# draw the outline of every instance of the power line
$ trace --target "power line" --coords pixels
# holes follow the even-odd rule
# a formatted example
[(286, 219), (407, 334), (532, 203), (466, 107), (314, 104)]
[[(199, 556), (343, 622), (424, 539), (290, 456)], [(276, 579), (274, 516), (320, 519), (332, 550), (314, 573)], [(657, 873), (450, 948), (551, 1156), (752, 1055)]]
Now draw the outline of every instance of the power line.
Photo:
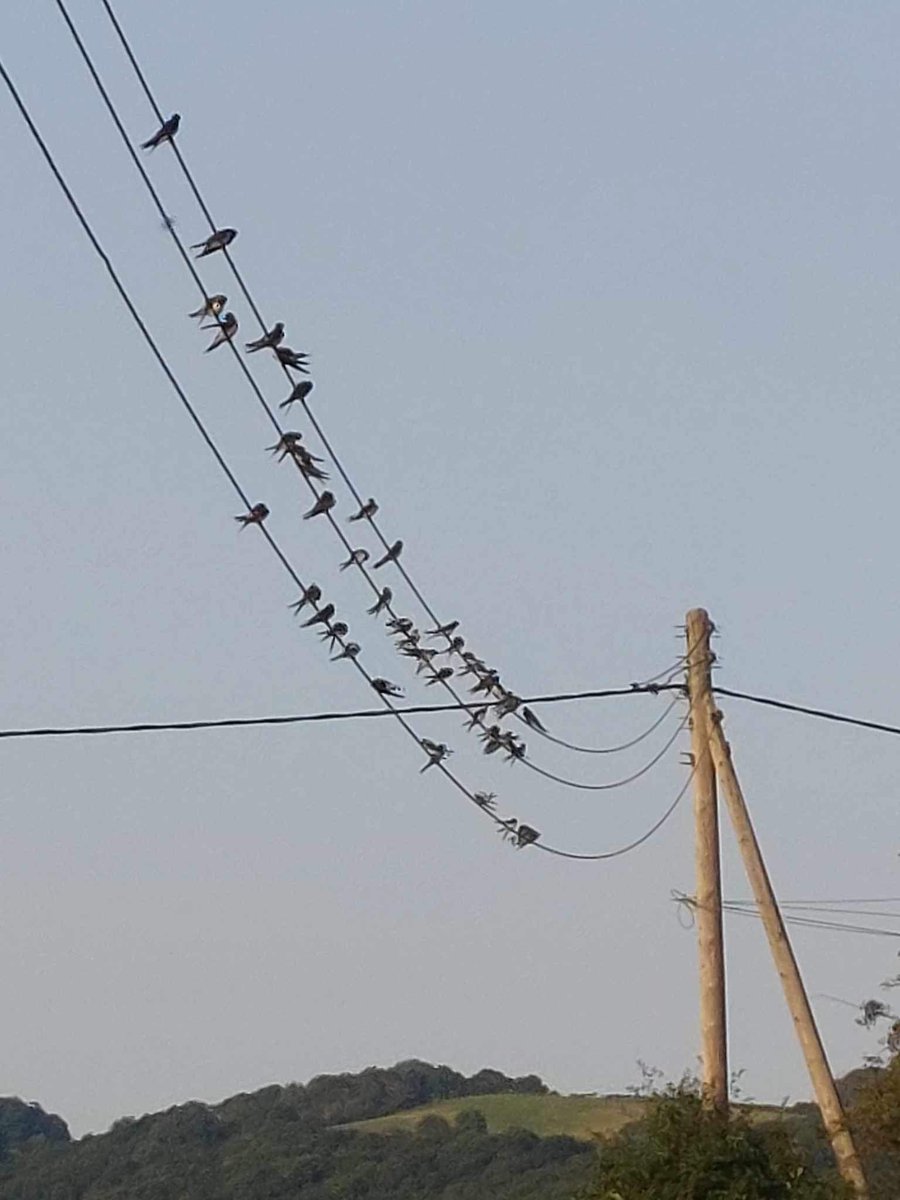
[[(71, 191), (4, 65), (0, 59), (0, 74), (21, 116), (96, 253), (103, 263), (119, 294), (157, 361), (223, 472), (249, 511), (249, 500), (197, 414), (135, 306), (92, 228)], [(440, 760), (435, 765), (455, 787), (507, 836), (516, 836), (515, 820), (499, 818), (477, 793), (472, 793)], [(651, 830), (630, 846), (607, 854), (579, 854), (563, 851), (532, 839), (532, 844), (544, 852), (572, 859), (598, 860), (619, 855), (644, 843), (671, 815), (687, 788), (686, 783), (675, 801)], [(260, 532), (296, 585), (303, 590), (303, 584), (297, 573), (265, 526), (259, 525)], [(401, 713), (396, 711), (384, 695), (381, 702), (419, 746), (425, 750), (423, 741)], [(357, 669), (371, 685), (373, 680), (360, 662), (352, 660)]]
[[(92, 62), (61, 0), (56, 1), (135, 164), (151, 194), (161, 215), (165, 218), (165, 211), (134, 149)], [(165, 119), (109, 0), (102, 0), (103, 6), (141, 86), (158, 120), (162, 123)], [(362, 508), (364, 501), (311, 408), (305, 396), (300, 402), (322, 445), (356, 502)], [(216, 230), (216, 223), (177, 144), (170, 138), (171, 148), (190, 188), (211, 229)], [(394, 564), (410, 590), (439, 631), (442, 623), (402, 562), (395, 557)], [(264, 332), (268, 327), (233, 259), (229, 249), (225, 247), (224, 256), (241, 291)], [(281, 433), (280, 423), (265, 399), (234, 344), (230, 348), (274, 427)], [(576, 783), (542, 770), (523, 757), (522, 761), (553, 781), (576, 789), (594, 790), (595, 785)], [(329, 511), (325, 517), (349, 555), (352, 548), (344, 532)], [(376, 597), (382, 590), (362, 562), (354, 563)], [(391, 545), (373, 515), (367, 519), (385, 551), (390, 551)], [(202, 284), (174, 229), (166, 225), (202, 290)], [(436, 680), (456, 702), (463, 703), (460, 694), (446, 678)], [(622, 750), (637, 744), (657, 727), (655, 723), (644, 735), (623, 745)], [(301, 471), (311, 492), (318, 500), (318, 492), (310, 479)], [(455, 653), (451, 634), (443, 634), (450, 648), (450, 653)], [(282, 363), (283, 374), (293, 384), (288, 368)], [(581, 749), (560, 739), (559, 744), (570, 749)], [(473, 723), (485, 728), (483, 720), (477, 719)], [(620, 785), (598, 785), (597, 790)], [(616, 752), (619, 747), (612, 747), (604, 752)], [(386, 611), (395, 615), (389, 605)]]
[(794, 712), (830, 721), (900, 736), (900, 727), (884, 723), (853, 717), (827, 710), (814, 708), (776, 699), (743, 692), (715, 685), (712, 690), (715, 693), (782, 710)]
[[(332, 722), (383, 717), (398, 714), (406, 716), (469, 710), (477, 705), (456, 702), (436, 705), (395, 706), (391, 709), (371, 709), (239, 718), (208, 719), (174, 722), (150, 722), (60, 727), (41, 727), (0, 730), (0, 739), (13, 739), (76, 736), (146, 732), (187, 731), (207, 729)], [(537, 696), (524, 702), (531, 704), (550, 704), (580, 700), (590, 700), (641, 694), (642, 690), (632, 687)], [(645, 695), (650, 689), (642, 689)]]

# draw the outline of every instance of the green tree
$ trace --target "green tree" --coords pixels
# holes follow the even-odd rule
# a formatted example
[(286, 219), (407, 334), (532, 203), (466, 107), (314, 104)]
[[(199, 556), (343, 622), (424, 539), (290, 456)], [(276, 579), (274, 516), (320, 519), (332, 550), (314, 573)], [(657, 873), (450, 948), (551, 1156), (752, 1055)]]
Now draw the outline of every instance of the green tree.
[(850, 1194), (832, 1172), (816, 1173), (808, 1156), (795, 1145), (786, 1128), (754, 1126), (740, 1113), (728, 1118), (704, 1108), (695, 1088), (684, 1084), (653, 1097), (648, 1115), (641, 1121), (624, 1129), (618, 1137), (602, 1146), (597, 1180), (583, 1195), (591, 1200), (840, 1200)]

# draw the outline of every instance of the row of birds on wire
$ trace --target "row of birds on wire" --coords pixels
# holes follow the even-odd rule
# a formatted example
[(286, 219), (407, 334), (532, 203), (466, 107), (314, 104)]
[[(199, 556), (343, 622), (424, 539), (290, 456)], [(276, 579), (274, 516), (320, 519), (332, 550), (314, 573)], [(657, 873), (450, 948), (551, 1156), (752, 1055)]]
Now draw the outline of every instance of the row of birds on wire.
[[(470, 677), (475, 681), (469, 692), (480, 699), (469, 707), (464, 728), (477, 732), (485, 755), (501, 754), (509, 764), (526, 760), (526, 742), (499, 722), (514, 714), (526, 726), (544, 735), (548, 730), (520, 697), (503, 686), (499, 673), (466, 647), (465, 639), (458, 633), (459, 621), (451, 621), (420, 632), (411, 618), (397, 615), (392, 608), (393, 592), (388, 585), (378, 591), (376, 603), (366, 611), (373, 616), (388, 613), (386, 626), (400, 654), (415, 663), (416, 675), (426, 675), (425, 686), (449, 685), (449, 679)], [(349, 625), (338, 618), (334, 604), (323, 600), (322, 588), (313, 583), (306, 587), (291, 607), (298, 616), (308, 607), (313, 610), (301, 626), (319, 631), (321, 641), (333, 652), (332, 661), (357, 660), (362, 646), (349, 638)], [(318, 492), (316, 486), (329, 481), (323, 459), (308, 450), (299, 431), (285, 431), (268, 450), (280, 461), (290, 458), (309, 482), (316, 497), (314, 505), (302, 515), (305, 521), (326, 515), (333, 524), (337, 498), (329, 488)], [(233, 312), (227, 310), (227, 296), (218, 293), (207, 296), (202, 306), (190, 314), (204, 330), (216, 330), (205, 354), (235, 339), (240, 324)], [(286, 371), (309, 375), (309, 354), (284, 346), (285, 326), (281, 321), (244, 346), (248, 355), (269, 349)], [(514, 818), (503, 820), (495, 816), (496, 794), (478, 791), (469, 796), (495, 817), (503, 837), (521, 848), (539, 840), (539, 832)], [(398, 538), (369, 566), (371, 553), (363, 547), (352, 549), (339, 570), (355, 567), (366, 574), (400, 561), (404, 543)], [(234, 228), (215, 229), (206, 239), (191, 246), (199, 260), (227, 249), (238, 235)], [(419, 773), (444, 764), (454, 752), (444, 743), (418, 737), (428, 760)], [(174, 139), (181, 121), (176, 113), (142, 146), (149, 150)], [(367, 677), (373, 689), (387, 702), (404, 697), (402, 687), (383, 677)], [(310, 378), (295, 383), (289, 396), (279, 405), (284, 410), (299, 402), (304, 406), (315, 386)], [(263, 524), (270, 514), (267, 504), (257, 503), (235, 519), (242, 528)], [(380, 506), (371, 497), (347, 520), (372, 522)], [(443, 647), (424, 644), (426, 640), (444, 642)], [(448, 660), (455, 655), (461, 665), (455, 668)]]

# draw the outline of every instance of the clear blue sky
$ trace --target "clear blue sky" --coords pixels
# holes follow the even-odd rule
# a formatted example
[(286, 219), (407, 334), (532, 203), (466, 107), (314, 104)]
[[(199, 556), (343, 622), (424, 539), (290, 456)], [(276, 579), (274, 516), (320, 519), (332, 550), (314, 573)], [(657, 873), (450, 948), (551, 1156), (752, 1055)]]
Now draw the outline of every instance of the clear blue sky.
[[(384, 530), (407, 541), (407, 564), (439, 608), (520, 692), (625, 684), (670, 662), (685, 609), (702, 603), (720, 624), (721, 683), (898, 721), (897, 667), (898, 305), (897, 6), (892, 4), (435, 3), (202, 5), (160, 0), (119, 12), (165, 109), (183, 113), (180, 143), (222, 223), (240, 229), (235, 255), (265, 311), (314, 357), (318, 412), (364, 493), (380, 498)], [(398, 728), (375, 723), (4, 744), (0, 777), (0, 954), (5, 970), (4, 1087), (62, 1113), (77, 1131), (104, 1128), (115, 1116), (409, 1056), (542, 1075), (559, 1090), (620, 1090), (636, 1079), (638, 1057), (675, 1075), (696, 1063), (695, 943), (678, 923), (669, 890), (693, 888), (690, 806), (640, 852), (601, 866), (513, 852), (432, 772)], [(258, 536), (235, 531), (235, 501), (131, 324), (7, 100), (3, 102), (4, 394), (4, 727), (291, 712), (368, 704), (362, 684), (291, 623), (291, 590)], [(204, 339), (184, 316), (197, 298), (51, 3), (20, 6), (4, 18), (4, 59), (172, 364), (252, 496), (270, 504), (272, 530), (347, 615), (373, 672), (404, 677), (325, 525), (298, 521), (304, 496), (262, 450), (272, 438), (227, 354), (203, 355)], [(896, 820), (900, 743), (728, 702), (727, 728), (777, 888), (786, 897), (898, 895)], [(456, 747), (460, 773), (562, 846), (601, 851), (641, 834), (685, 779), (674, 755), (633, 788), (595, 794), (567, 791), (480, 757), (451, 716), (420, 727)], [(733, 1063), (757, 1098), (809, 1095), (760, 928), (740, 920), (728, 926)], [(800, 931), (795, 941), (811, 991), (862, 1000), (897, 966), (892, 942)], [(71, 4), (136, 141), (155, 125), (96, 3)], [(652, 698), (546, 711), (556, 732), (600, 744), (630, 735), (660, 711)], [(843, 1007), (818, 1000), (823, 1032), (837, 1070), (852, 1068), (871, 1044)], [(207, 233), (168, 151), (147, 161), (184, 238)], [(644, 748), (619, 763), (533, 747), (542, 764), (588, 780), (610, 779), (641, 764)], [(222, 261), (204, 268), (210, 290), (232, 291)], [(726, 892), (748, 894), (729, 843)], [(286, 388), (268, 361), (258, 375), (273, 402)]]

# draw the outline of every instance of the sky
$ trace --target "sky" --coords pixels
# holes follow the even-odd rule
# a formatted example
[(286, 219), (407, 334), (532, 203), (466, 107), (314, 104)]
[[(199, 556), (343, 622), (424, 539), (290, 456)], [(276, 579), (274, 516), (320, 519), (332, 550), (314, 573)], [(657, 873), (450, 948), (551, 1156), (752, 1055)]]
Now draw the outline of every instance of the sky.
[[(898, 318), (897, 5), (658, 3), (218, 3), (159, 0), (118, 11), (163, 109), (183, 114), (179, 143), (219, 223), (240, 230), (233, 254), (263, 312), (313, 357), (315, 411), (362, 494), (378, 497), (382, 530), (405, 541), (404, 562), (430, 602), (521, 695), (628, 685), (675, 661), (685, 611), (702, 604), (717, 622), (720, 685), (897, 723), (897, 559), (892, 535), (900, 447)], [(696, 946), (670, 895), (694, 888), (690, 801), (640, 850), (602, 863), (514, 852), (422, 757), (393, 721), (3, 742), (0, 782), (0, 960), (5, 968), (4, 1089), (62, 1114), (76, 1134), (174, 1104), (408, 1058), (542, 1075), (558, 1091), (620, 1091), (640, 1081), (639, 1059), (675, 1078), (698, 1063)], [(4, 92), (0, 117), (5, 157), (1, 471), (5, 481), (2, 728), (263, 715), (369, 707), (372, 693), (290, 617), (295, 590), (259, 536), (234, 525), (240, 506), (147, 350)], [(51, 2), (19, 6), (5, 16), (3, 60), (144, 318), (248, 494), (271, 508), (269, 526), (305, 579), (317, 579), (349, 622), (371, 672), (402, 681), (412, 702), (436, 699), (397, 658), (327, 525), (299, 520), (308, 498), (264, 450), (273, 435), (232, 359), (185, 317), (199, 298)], [(783, 899), (897, 896), (897, 740), (723, 698), (727, 735), (775, 885)], [(575, 791), (482, 756), (453, 713), (419, 720), (419, 732), (452, 745), (460, 777), (566, 850), (601, 853), (640, 837), (686, 781), (676, 749), (631, 787)], [(747, 1094), (769, 1102), (811, 1094), (760, 925), (732, 918), (726, 922), (731, 1061)], [(852, 1069), (875, 1044), (835, 996), (857, 1004), (897, 971), (894, 941), (796, 929), (794, 942), (835, 1071)], [(631, 697), (541, 709), (554, 734), (593, 746), (628, 740), (661, 713), (662, 698)], [(135, 142), (157, 126), (99, 4), (71, 0), (74, 18)], [(665, 739), (669, 723), (629, 753), (589, 757), (528, 740), (535, 763), (579, 781), (610, 782), (638, 770)], [(209, 232), (166, 147), (146, 159), (182, 238), (197, 243)], [(258, 332), (219, 255), (201, 266), (209, 290), (226, 292), (248, 338)], [(749, 896), (729, 830), (723, 827), (725, 895)], [(273, 404), (285, 397), (283, 375), (259, 354), (252, 369)], [(421, 624), (421, 610), (394, 578), (398, 604)], [(338, 516), (350, 515), (352, 498), (338, 485)]]

